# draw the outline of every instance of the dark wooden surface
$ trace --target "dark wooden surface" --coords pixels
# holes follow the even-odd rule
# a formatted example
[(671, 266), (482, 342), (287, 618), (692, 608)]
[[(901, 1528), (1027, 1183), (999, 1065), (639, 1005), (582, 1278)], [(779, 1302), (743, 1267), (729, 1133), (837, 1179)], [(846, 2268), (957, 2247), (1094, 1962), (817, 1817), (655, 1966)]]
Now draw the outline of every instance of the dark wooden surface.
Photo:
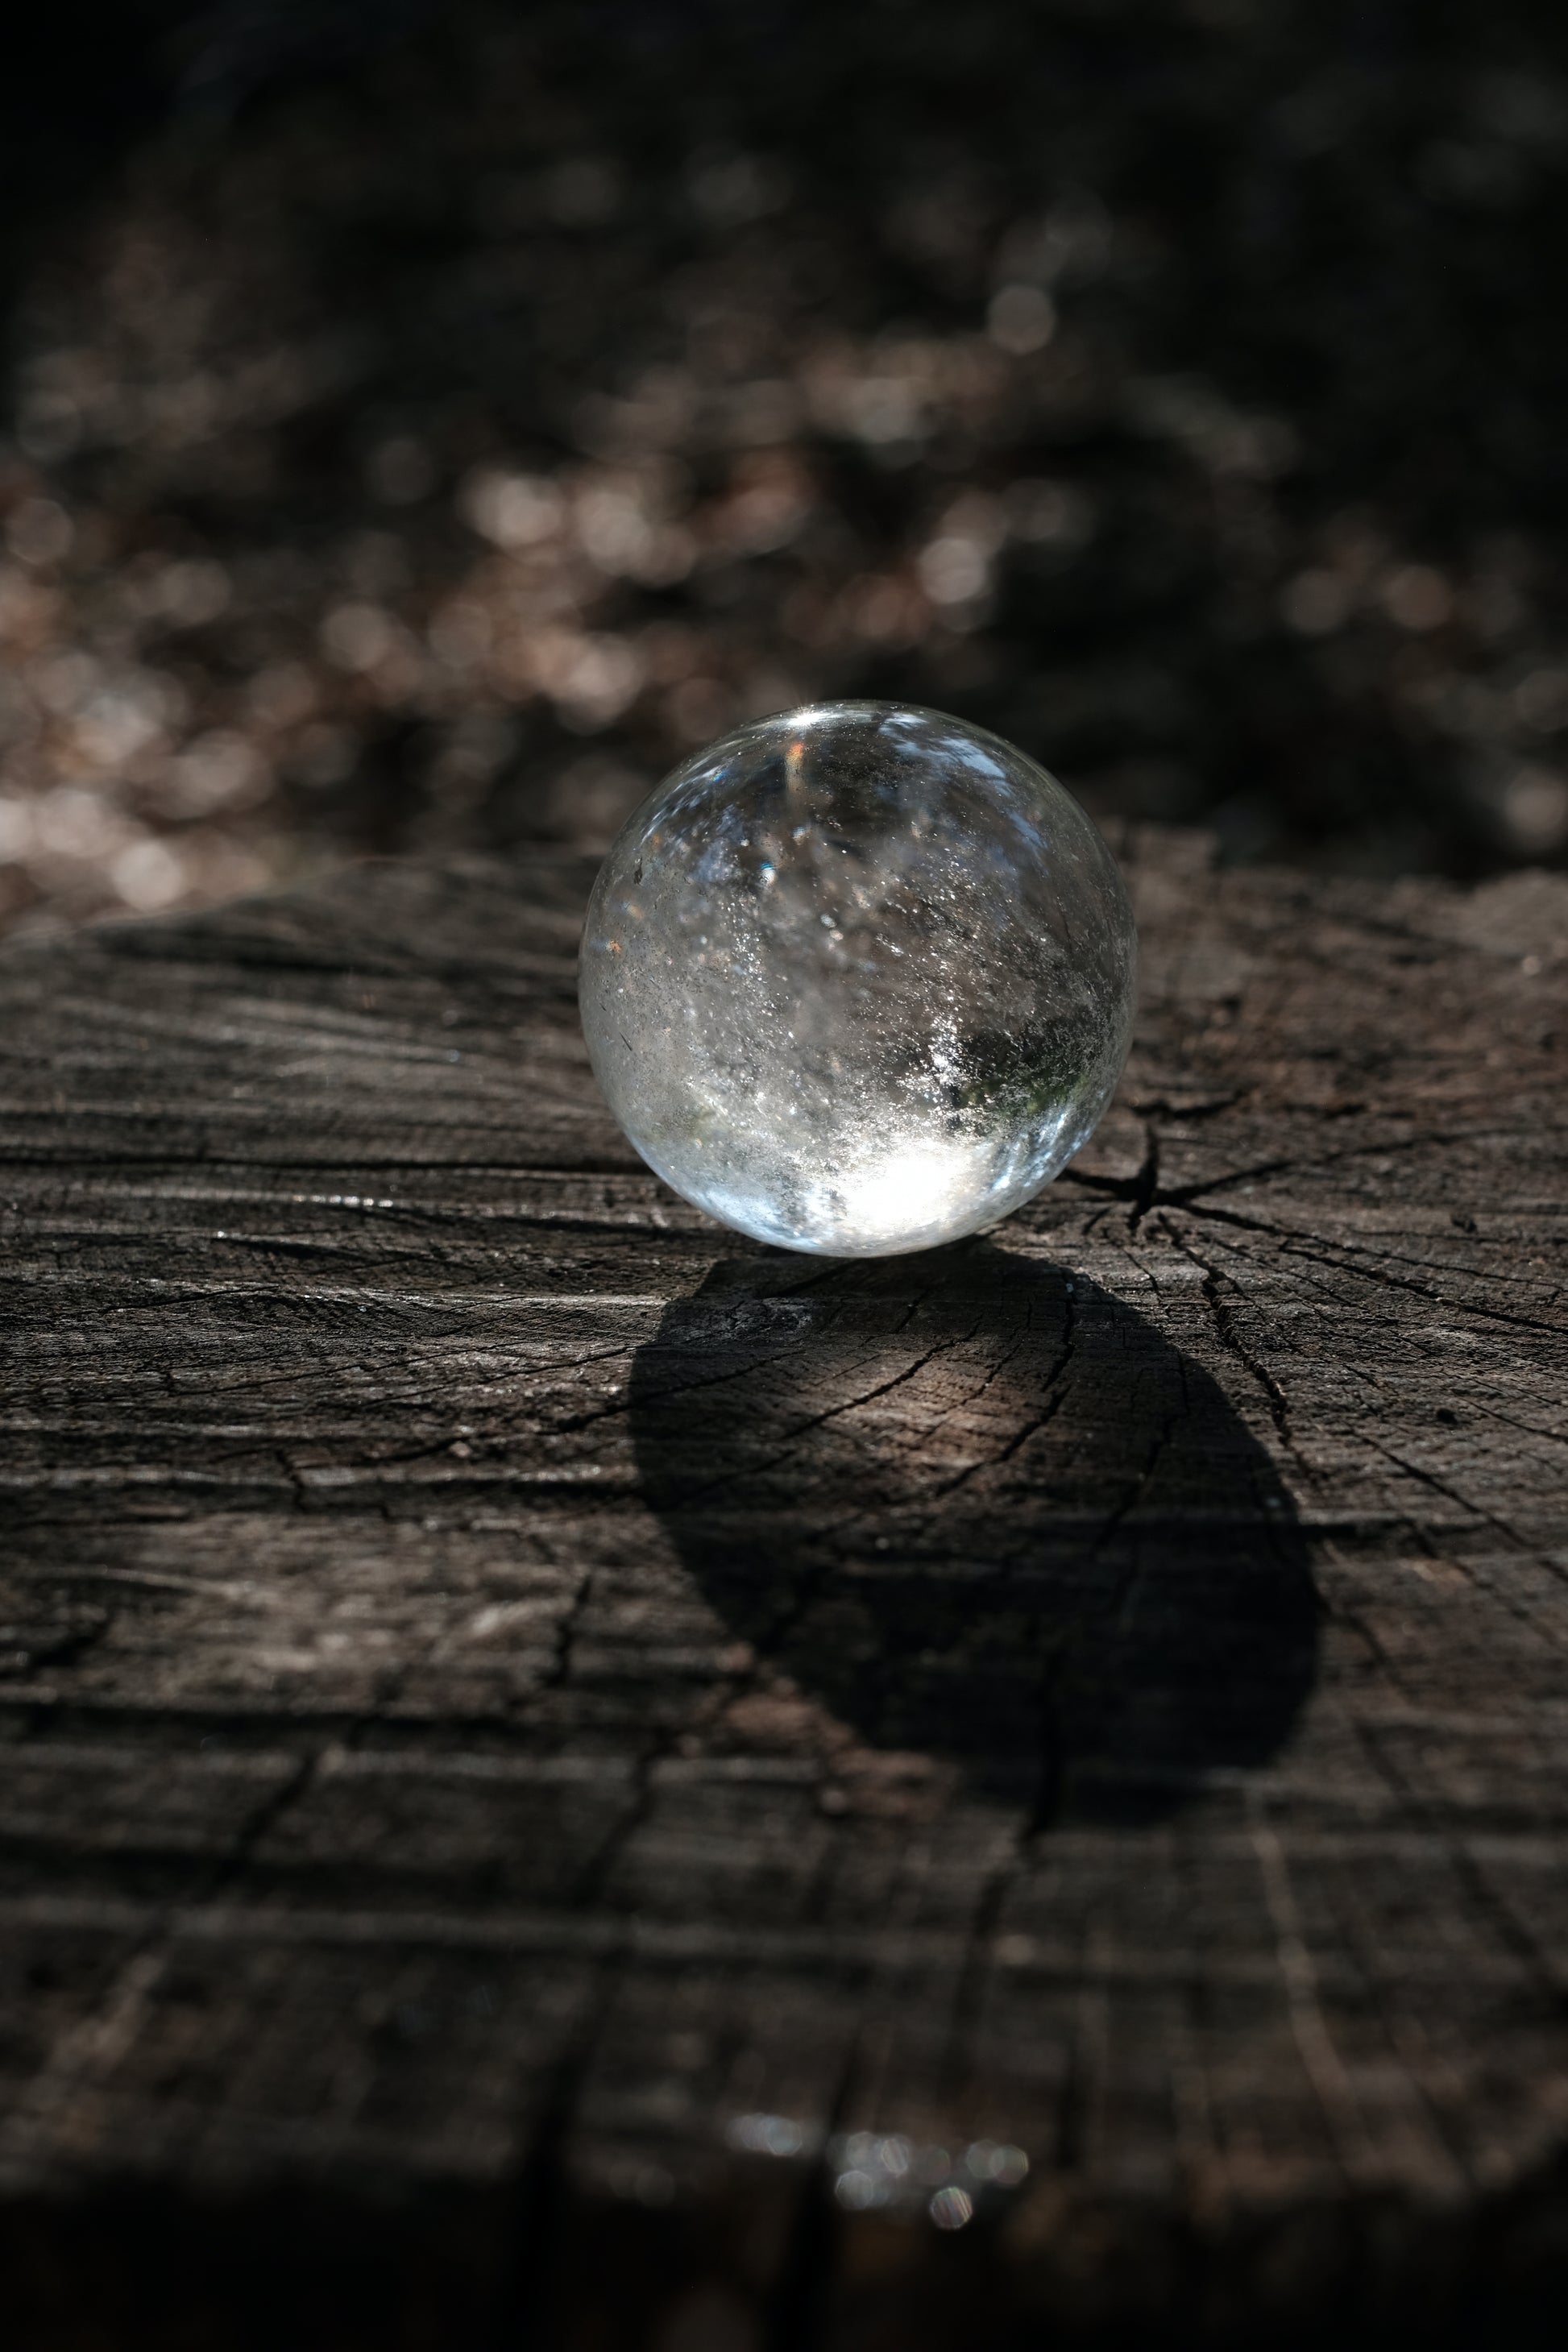
[(1126, 842), (1145, 945), (1142, 1033), (1115, 1111), (1067, 1177), (990, 1239), (911, 1260), (842, 1267), (758, 1249), (706, 1223), (643, 1171), (596, 1101), (576, 1030), (572, 971), (584, 866), (365, 869), (315, 893), (14, 950), (0, 962), (4, 1270), (0, 2231), (11, 2342), (32, 2348), (584, 2347), (606, 2352), (921, 2352), (1068, 2344), (1556, 2343), (1568, 2301), (1568, 1459), (1562, 1251), (1568, 882), (1528, 876), (1463, 893), (1210, 872), (1198, 841)]

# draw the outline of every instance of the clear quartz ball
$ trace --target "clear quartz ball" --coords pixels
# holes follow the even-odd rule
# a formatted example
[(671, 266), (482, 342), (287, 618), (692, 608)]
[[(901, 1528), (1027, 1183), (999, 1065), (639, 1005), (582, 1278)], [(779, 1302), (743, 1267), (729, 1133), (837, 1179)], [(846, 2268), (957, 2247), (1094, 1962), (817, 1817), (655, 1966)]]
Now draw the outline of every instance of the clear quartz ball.
[(1127, 1052), (1134, 994), (1136, 933), (1121, 877), (1095, 825), (1051, 775), (1003, 740), (938, 711), (895, 704), (852, 702), (808, 707), (743, 726), (680, 765), (630, 817), (604, 863), (589, 907), (581, 965), (582, 1019), (595, 1070), (612, 1109), (641, 1155), (678, 1192), (728, 1225), (783, 1247), (837, 1256), (889, 1255), (942, 1244), (991, 1224), (1036, 1193), (1085, 1141), (1110, 1099)]

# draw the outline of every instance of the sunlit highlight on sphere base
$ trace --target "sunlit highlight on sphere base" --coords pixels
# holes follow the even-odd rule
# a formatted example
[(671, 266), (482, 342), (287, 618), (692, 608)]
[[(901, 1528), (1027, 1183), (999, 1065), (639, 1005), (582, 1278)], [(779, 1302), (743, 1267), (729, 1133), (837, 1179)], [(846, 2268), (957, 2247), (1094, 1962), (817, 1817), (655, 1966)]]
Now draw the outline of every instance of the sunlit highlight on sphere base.
[(893, 704), (840, 702), (746, 724), (678, 768), (628, 821), (604, 864), (590, 904), (580, 969), (583, 1023), (595, 1070), (613, 1110), (643, 1158), (684, 1198), (761, 1241), (835, 1256), (883, 1255), (930, 1246), (989, 1226), (1047, 1183), (1086, 1139), (1110, 1099), (1127, 1052), (1133, 1002), (1136, 939), (1126, 893), (1105, 843), (1070, 795), (1037, 764), (997, 737), (936, 711)]

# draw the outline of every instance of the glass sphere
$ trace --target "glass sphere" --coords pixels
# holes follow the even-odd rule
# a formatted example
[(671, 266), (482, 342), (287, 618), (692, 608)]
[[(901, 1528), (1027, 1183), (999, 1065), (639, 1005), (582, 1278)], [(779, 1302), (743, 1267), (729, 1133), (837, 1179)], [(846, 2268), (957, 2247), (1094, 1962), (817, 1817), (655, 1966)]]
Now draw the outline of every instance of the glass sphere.
[(744, 725), (679, 766), (630, 817), (604, 863), (589, 907), (581, 965), (582, 1018), (594, 1068), (613, 1111), (644, 1160), (680, 1194), (728, 1225), (783, 1247), (838, 1256), (889, 1255), (941, 1244), (989, 1225), (1037, 1192), (1088, 1138), (1111, 1095), (1128, 1049), (1137, 948), (1129, 901), (1110, 852), (1091, 822), (1054, 778), (1002, 739), (940, 712), (897, 704), (847, 702), (810, 707)]

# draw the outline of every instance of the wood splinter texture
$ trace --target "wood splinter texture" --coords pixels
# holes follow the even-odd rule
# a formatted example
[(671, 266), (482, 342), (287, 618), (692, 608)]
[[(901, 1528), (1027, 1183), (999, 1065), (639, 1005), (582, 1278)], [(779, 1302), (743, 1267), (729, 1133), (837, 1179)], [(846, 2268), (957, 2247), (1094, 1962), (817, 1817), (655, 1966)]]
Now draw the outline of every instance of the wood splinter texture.
[(298, 896), (13, 948), (0, 962), (4, 1266), (0, 2225), (9, 2341), (24, 2352), (544, 2347), (575, 2352), (918, 2352), (1086, 2345), (1557, 2344), (1568, 2295), (1568, 1458), (1561, 1251), (1568, 881), (1526, 875), (1474, 892), (1214, 871), (1192, 836), (1125, 840), (1144, 945), (1142, 1025), (1116, 1109), (1064, 1179), (993, 1236), (924, 1257), (837, 1265), (756, 1248), (688, 1211), (638, 1164), (595, 1096), (574, 1019), (574, 959), (588, 866), (371, 867)]

